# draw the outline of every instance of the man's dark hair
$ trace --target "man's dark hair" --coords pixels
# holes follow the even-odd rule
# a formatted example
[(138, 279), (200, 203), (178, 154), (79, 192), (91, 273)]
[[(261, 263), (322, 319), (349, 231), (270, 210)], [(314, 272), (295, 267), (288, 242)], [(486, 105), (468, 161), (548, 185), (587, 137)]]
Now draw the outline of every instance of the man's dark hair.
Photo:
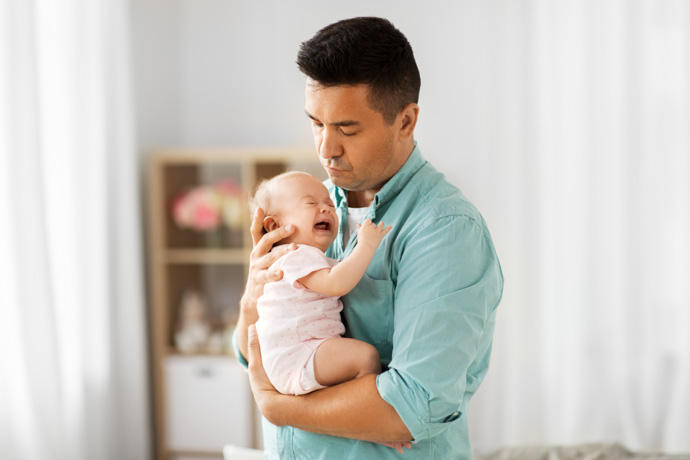
[(326, 86), (352, 85), (365, 84), (369, 86), (368, 99), (371, 108), (381, 113), (388, 124), (392, 124), (399, 113), (409, 103), (417, 103), (421, 84), (419, 71), (410, 45), (406, 37), (387, 20), (375, 17), (358, 17), (340, 21), (325, 27), (319, 31), (310, 39), (302, 43), (297, 58), (298, 67), (306, 75), (321, 85)]

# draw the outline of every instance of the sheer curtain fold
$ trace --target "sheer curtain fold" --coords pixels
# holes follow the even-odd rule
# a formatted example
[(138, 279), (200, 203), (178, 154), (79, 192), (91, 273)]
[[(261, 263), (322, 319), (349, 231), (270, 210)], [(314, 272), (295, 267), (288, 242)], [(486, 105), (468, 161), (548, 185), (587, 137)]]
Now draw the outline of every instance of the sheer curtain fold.
[(126, 0), (77, 1), (7, 0), (0, 3), (0, 97), (0, 209), (5, 223), (0, 226), (0, 345), (2, 360), (0, 384), (0, 457), (18, 459), (144, 459), (149, 457), (149, 425), (146, 392), (146, 348), (144, 336), (145, 313), (141, 275), (137, 158), (134, 146), (130, 97)]
[[(690, 6), (681, 0), (581, 2), (534, 0), (507, 9), (507, 25), (488, 51), (495, 57), (487, 71), (497, 91), (525, 93), (529, 99), (491, 98), (492, 132), (509, 133), (512, 125), (521, 127), (520, 135), (489, 146), (490, 165), (515, 164), (515, 155), (526, 163), (511, 170), (509, 179), (491, 186), (497, 191), (490, 206), (513, 218), (492, 224), (502, 228), (496, 242), (506, 266), (506, 291), (497, 325), (492, 368), (474, 403), (473, 434), (477, 449), (484, 451), (515, 444), (573, 444), (585, 442), (619, 442), (632, 449), (690, 453), (690, 400), (688, 396), (690, 363), (690, 154)], [(496, 171), (485, 171), (489, 182)]]

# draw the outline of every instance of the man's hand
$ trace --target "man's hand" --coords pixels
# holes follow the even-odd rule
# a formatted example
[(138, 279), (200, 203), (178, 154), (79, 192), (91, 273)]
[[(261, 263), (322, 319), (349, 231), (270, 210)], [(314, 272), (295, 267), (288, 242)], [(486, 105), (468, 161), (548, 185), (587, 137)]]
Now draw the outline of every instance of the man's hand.
[(404, 454), (403, 448), (408, 448), (409, 450), (412, 446), (412, 443), (408, 441), (404, 442), (397, 442), (393, 443), (387, 442), (380, 442), (378, 443), (394, 449), (398, 451), (400, 454)]
[(247, 282), (244, 293), (240, 302), (240, 314), (237, 326), (237, 335), (238, 345), (243, 356), (247, 357), (247, 327), (258, 320), (258, 314), (256, 307), (258, 299), (262, 294), (266, 283), (282, 279), (282, 273), (278, 270), (270, 270), (273, 263), (288, 252), (297, 248), (294, 244), (287, 245), (272, 249), (274, 244), (290, 236), (295, 231), (293, 226), (280, 227), (268, 233), (264, 233), (263, 222), (265, 214), (263, 209), (258, 208), (254, 214), (251, 229), (253, 244), (253, 249), (250, 255), (250, 259)]
[(255, 300), (263, 294), (263, 286), (268, 282), (280, 280), (283, 276), (279, 271), (269, 270), (272, 264), (281, 257), (296, 247), (294, 244), (277, 248), (272, 251), (273, 245), (294, 233), (294, 228), (290, 225), (278, 228), (268, 233), (264, 233), (263, 221), (265, 216), (264, 210), (257, 207), (251, 226), (251, 232), (253, 243), (253, 249), (250, 255), (249, 278), (248, 276), (247, 291), (253, 292)]

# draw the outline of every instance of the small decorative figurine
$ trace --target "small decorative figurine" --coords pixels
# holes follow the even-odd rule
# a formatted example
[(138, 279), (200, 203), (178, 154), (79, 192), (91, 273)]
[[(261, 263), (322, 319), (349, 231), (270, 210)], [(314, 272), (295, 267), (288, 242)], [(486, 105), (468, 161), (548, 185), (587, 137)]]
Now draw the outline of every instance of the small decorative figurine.
[(199, 292), (192, 290), (188, 290), (183, 294), (179, 309), (178, 324), (174, 337), (175, 347), (183, 353), (188, 353), (206, 350), (211, 332), (211, 327), (205, 302)]

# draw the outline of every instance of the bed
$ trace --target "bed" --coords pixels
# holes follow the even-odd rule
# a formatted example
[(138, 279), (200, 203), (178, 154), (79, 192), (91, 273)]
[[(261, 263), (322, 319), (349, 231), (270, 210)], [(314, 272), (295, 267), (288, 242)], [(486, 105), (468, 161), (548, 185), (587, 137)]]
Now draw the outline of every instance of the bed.
[(690, 460), (690, 454), (668, 454), (649, 452), (633, 452), (618, 444), (583, 444), (571, 446), (533, 446), (511, 447), (501, 449), (487, 455), (480, 456), (475, 460)]

